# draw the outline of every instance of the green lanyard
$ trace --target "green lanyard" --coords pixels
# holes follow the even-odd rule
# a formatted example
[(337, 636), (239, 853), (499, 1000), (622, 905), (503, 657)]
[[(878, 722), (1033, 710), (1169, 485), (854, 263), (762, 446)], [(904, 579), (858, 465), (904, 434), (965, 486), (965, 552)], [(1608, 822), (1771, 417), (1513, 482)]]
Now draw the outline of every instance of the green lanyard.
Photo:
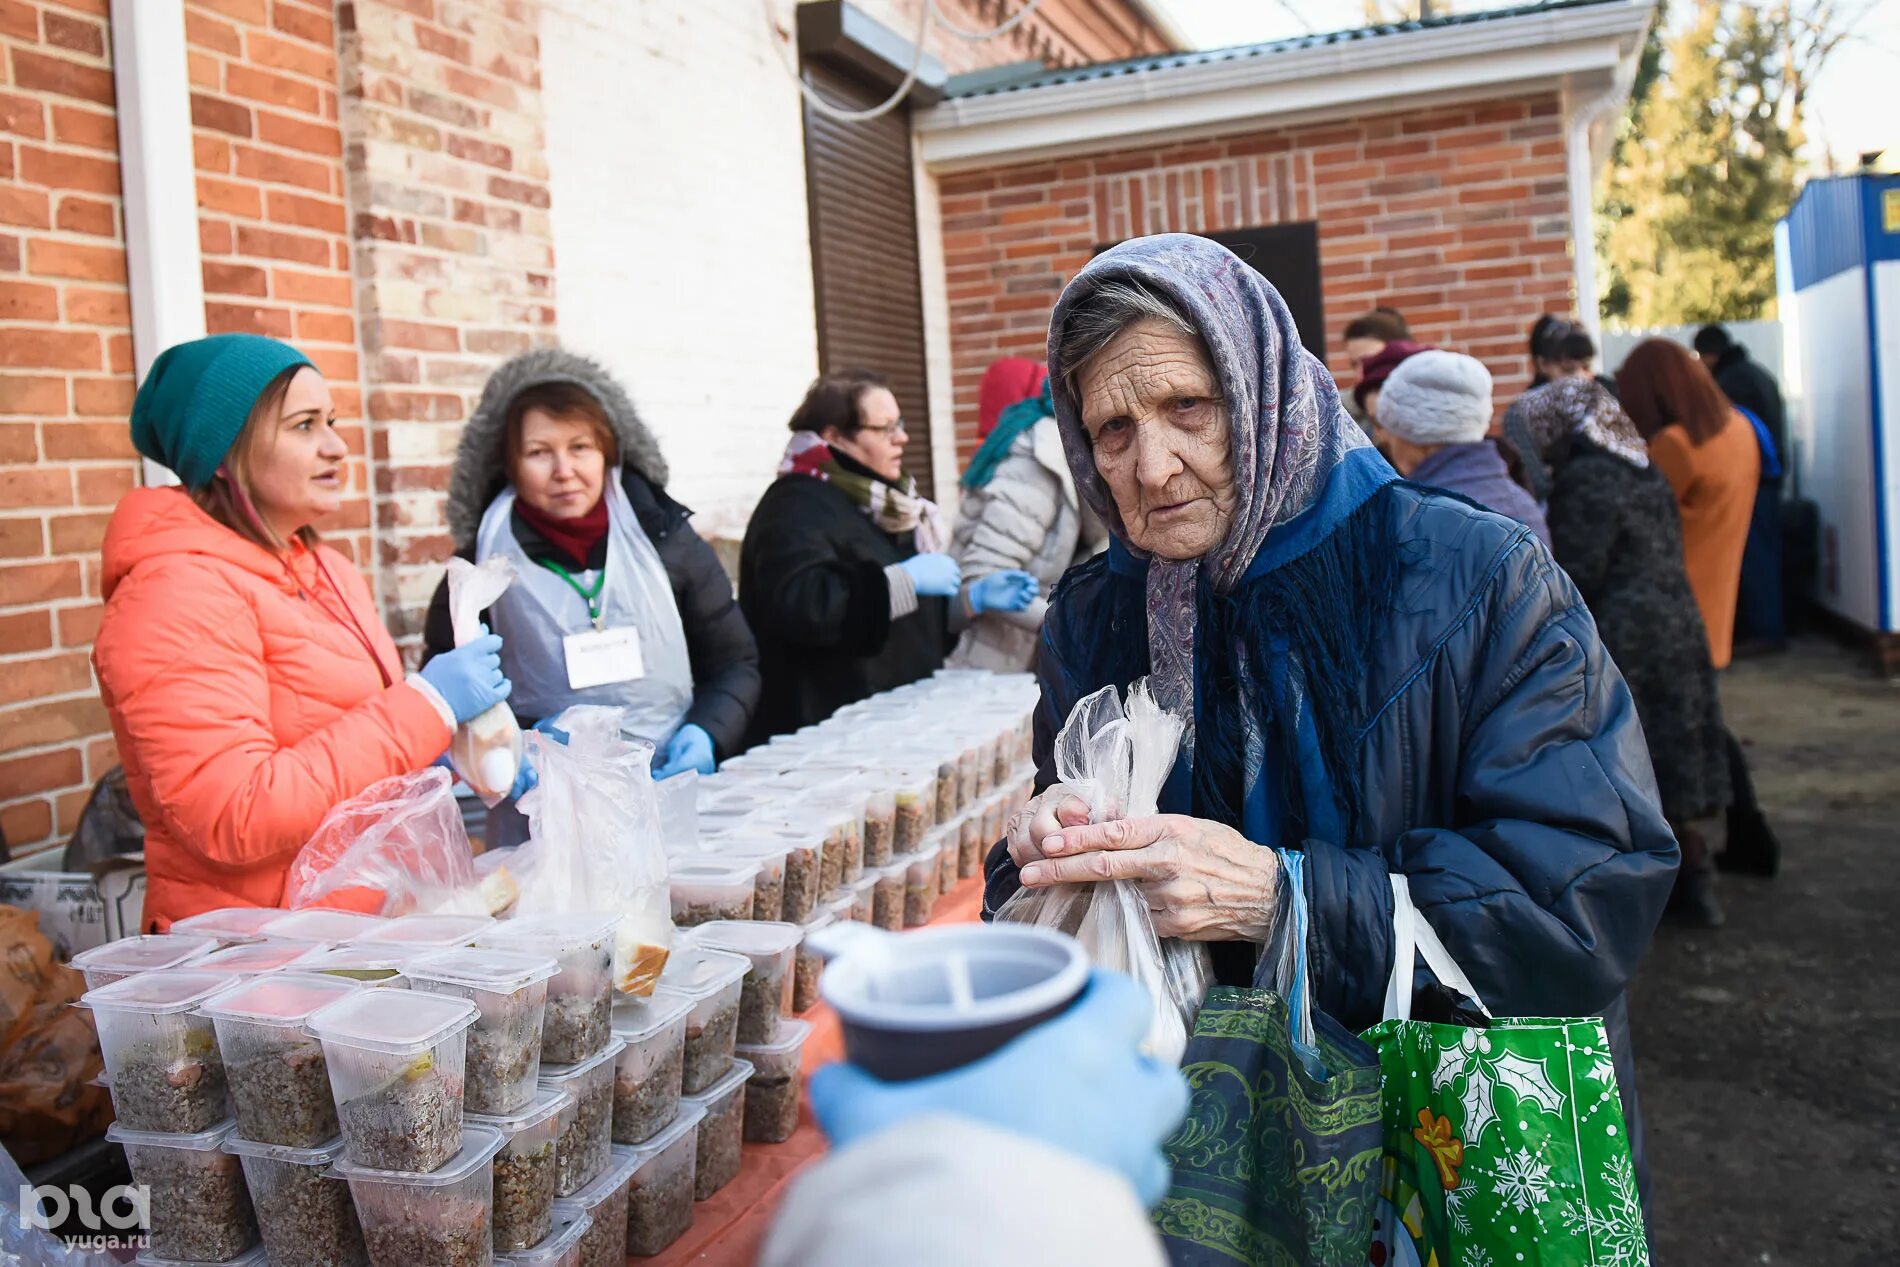
[(590, 588), (585, 588), (560, 563), (543, 558), (539, 563), (559, 577), (583, 599), (595, 630), (599, 631), (603, 624), (600, 606), (600, 598), (606, 574), (603, 566)]

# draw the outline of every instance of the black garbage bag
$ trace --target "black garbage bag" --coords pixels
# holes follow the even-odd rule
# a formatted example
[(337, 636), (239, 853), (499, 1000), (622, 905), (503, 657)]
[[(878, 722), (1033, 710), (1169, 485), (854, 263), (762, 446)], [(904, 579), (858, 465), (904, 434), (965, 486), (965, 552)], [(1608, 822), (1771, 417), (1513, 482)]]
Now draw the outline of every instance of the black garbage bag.
[(93, 791), (65, 851), (62, 869), (71, 872), (89, 872), (95, 864), (117, 856), (143, 852), (145, 831), (129, 792), (123, 768), (116, 765), (100, 779)]

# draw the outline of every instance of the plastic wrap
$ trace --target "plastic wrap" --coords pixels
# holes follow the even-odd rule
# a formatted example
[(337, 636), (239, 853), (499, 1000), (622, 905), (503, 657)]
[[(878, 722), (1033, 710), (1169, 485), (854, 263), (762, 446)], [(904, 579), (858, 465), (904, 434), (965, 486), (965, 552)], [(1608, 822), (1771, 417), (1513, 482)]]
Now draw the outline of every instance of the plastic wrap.
[(330, 906), (389, 916), (418, 913), (490, 914), (447, 770), (432, 766), (416, 773), (385, 779), (332, 809), (290, 865), (283, 900), (286, 908)]
[[(523, 734), (510, 706), (504, 700), (456, 728), (449, 752), (456, 772), (492, 808), (510, 793), (523, 758)], [(512, 564), (504, 557), (492, 557), (478, 565), (459, 558), (450, 558), (447, 567), (450, 612), (455, 645), (459, 647), (482, 635), (480, 615), (496, 601), (516, 578)]]
[[(1206, 947), (1156, 936), (1146, 899), (1134, 882), (1118, 880), (1021, 889), (1000, 907), (996, 919), (1055, 928), (1078, 938), (1093, 964), (1129, 974), (1147, 990), (1154, 1007), (1145, 1047), (1155, 1058), (1178, 1064), (1195, 1016), (1212, 979)], [(1143, 679), (1130, 686), (1125, 708), (1116, 687), (1105, 687), (1078, 702), (1056, 739), (1055, 760), (1060, 788), (1091, 806), (1091, 823), (1154, 815), (1161, 788), (1174, 762), (1184, 725), (1155, 702)]]

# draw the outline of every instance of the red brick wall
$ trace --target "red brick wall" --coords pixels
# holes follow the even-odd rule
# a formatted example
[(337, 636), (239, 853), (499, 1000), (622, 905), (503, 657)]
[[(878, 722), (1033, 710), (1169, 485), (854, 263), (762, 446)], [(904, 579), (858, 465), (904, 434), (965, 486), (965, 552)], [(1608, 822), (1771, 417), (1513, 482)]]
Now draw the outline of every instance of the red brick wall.
[(1317, 219), (1330, 366), (1348, 387), (1352, 380), (1339, 331), (1347, 321), (1380, 303), (1401, 309), (1419, 339), (1486, 360), (1504, 402), (1526, 383), (1523, 335), (1537, 313), (1572, 309), (1574, 294), (1564, 148), (1558, 99), (1552, 95), (1188, 142), (945, 176), (940, 181), (960, 457), (967, 459), (975, 444), (977, 386), (983, 369), (998, 356), (1044, 356), (1050, 309), (1064, 284), (1102, 244), (1154, 232), (1236, 229)]
[(100, 610), (97, 547), (111, 508), (135, 479), (136, 465), (124, 421), (130, 399), (132, 362), (106, 1), (59, 3), (0, 0), (0, 827), (17, 847), (70, 832), (90, 785), (115, 759), (88, 657)]

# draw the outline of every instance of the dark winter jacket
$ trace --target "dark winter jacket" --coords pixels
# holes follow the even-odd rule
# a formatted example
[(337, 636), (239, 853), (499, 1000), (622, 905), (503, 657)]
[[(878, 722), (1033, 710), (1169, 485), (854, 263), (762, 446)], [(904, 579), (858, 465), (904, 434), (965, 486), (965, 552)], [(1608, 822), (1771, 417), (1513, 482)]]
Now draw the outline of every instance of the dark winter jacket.
[[(1309, 944), (1315, 1005), (1355, 1030), (1378, 1021), (1393, 956), (1391, 872), (1405, 873), (1415, 901), (1496, 1014), (1606, 1016), (1631, 1121), (1637, 1122), (1624, 992), (1651, 938), (1676, 870), (1677, 846), (1661, 811), (1633, 701), (1578, 593), (1528, 527), (1427, 489), (1397, 483), (1365, 505), (1400, 568), (1390, 614), (1380, 621), (1365, 673), (1348, 691), (1356, 729), (1350, 747), (1362, 787), (1360, 819), (1333, 838), (1317, 838), (1296, 823), (1258, 844), (1301, 849), (1312, 921)], [(1108, 683), (1125, 684), (1148, 672), (1144, 566), (1116, 543), (1107, 554), (1071, 569), (1051, 600), (1037, 671), (1043, 693), (1035, 724), (1039, 788), (1053, 782), (1053, 738), (1075, 701)], [(1017, 869), (999, 844), (988, 859), (985, 907), (992, 912), (1019, 886)], [(1163, 811), (1199, 812), (1178, 766), (1162, 798)], [(1221, 603), (1256, 603), (1267, 579), (1249, 576)], [(1270, 749), (1262, 779), (1304, 780)]]
[[(556, 349), (543, 349), (513, 358), (493, 375), (464, 432), (450, 486), (448, 517), (459, 557), (474, 560), (476, 534), (486, 509), (506, 486), (503, 446), (507, 406), (528, 386), (553, 381), (571, 382), (586, 388), (603, 406), (613, 424), (622, 461), (620, 480), (641, 527), (656, 549), (667, 574), (687, 640), (694, 685), (693, 702), (683, 721), (705, 728), (722, 759), (739, 751), (760, 695), (758, 649), (715, 551), (690, 527), (691, 512), (664, 491), (667, 469), (655, 440), (618, 384), (594, 361)], [(432, 599), (424, 631), (424, 660), (453, 646), (446, 578)], [(511, 522), (515, 536), (530, 558), (559, 557), (553, 549), (516, 511)], [(588, 563), (595, 568), (605, 562), (605, 537)], [(524, 726), (541, 719), (523, 717)]]
[(1688, 821), (1719, 812), (1731, 802), (1725, 737), (1706, 630), (1685, 569), (1679, 513), (1671, 486), (1654, 466), (1640, 469), (1582, 439), (1573, 438), (1551, 453), (1552, 490), (1547, 513), (1555, 556), (1590, 607), (1604, 644), (1628, 683), (1647, 742), (1663, 809), (1673, 821)]
[(845, 492), (809, 475), (787, 474), (768, 487), (750, 520), (741, 553), (739, 600), (758, 639), (764, 687), (749, 739), (752, 744), (823, 720), (844, 705), (931, 675), (942, 666), (954, 640), (948, 599), (920, 596), (918, 611), (893, 619), (885, 568), (916, 555), (912, 533), (890, 534), (878, 529)]
[(1782, 394), (1773, 374), (1749, 357), (1746, 348), (1739, 344), (1732, 344), (1719, 358), (1713, 373), (1717, 383), (1731, 403), (1752, 413), (1763, 422), (1773, 440), (1778, 458), (1785, 472), (1790, 459), (1786, 446), (1785, 409)]
[(1502, 454), (1495, 443), (1487, 439), (1471, 443), (1445, 445), (1422, 460), (1409, 477), (1417, 484), (1452, 491), (1482, 506), (1528, 526), (1547, 547), (1551, 542), (1543, 511), (1524, 488), (1512, 479)]

